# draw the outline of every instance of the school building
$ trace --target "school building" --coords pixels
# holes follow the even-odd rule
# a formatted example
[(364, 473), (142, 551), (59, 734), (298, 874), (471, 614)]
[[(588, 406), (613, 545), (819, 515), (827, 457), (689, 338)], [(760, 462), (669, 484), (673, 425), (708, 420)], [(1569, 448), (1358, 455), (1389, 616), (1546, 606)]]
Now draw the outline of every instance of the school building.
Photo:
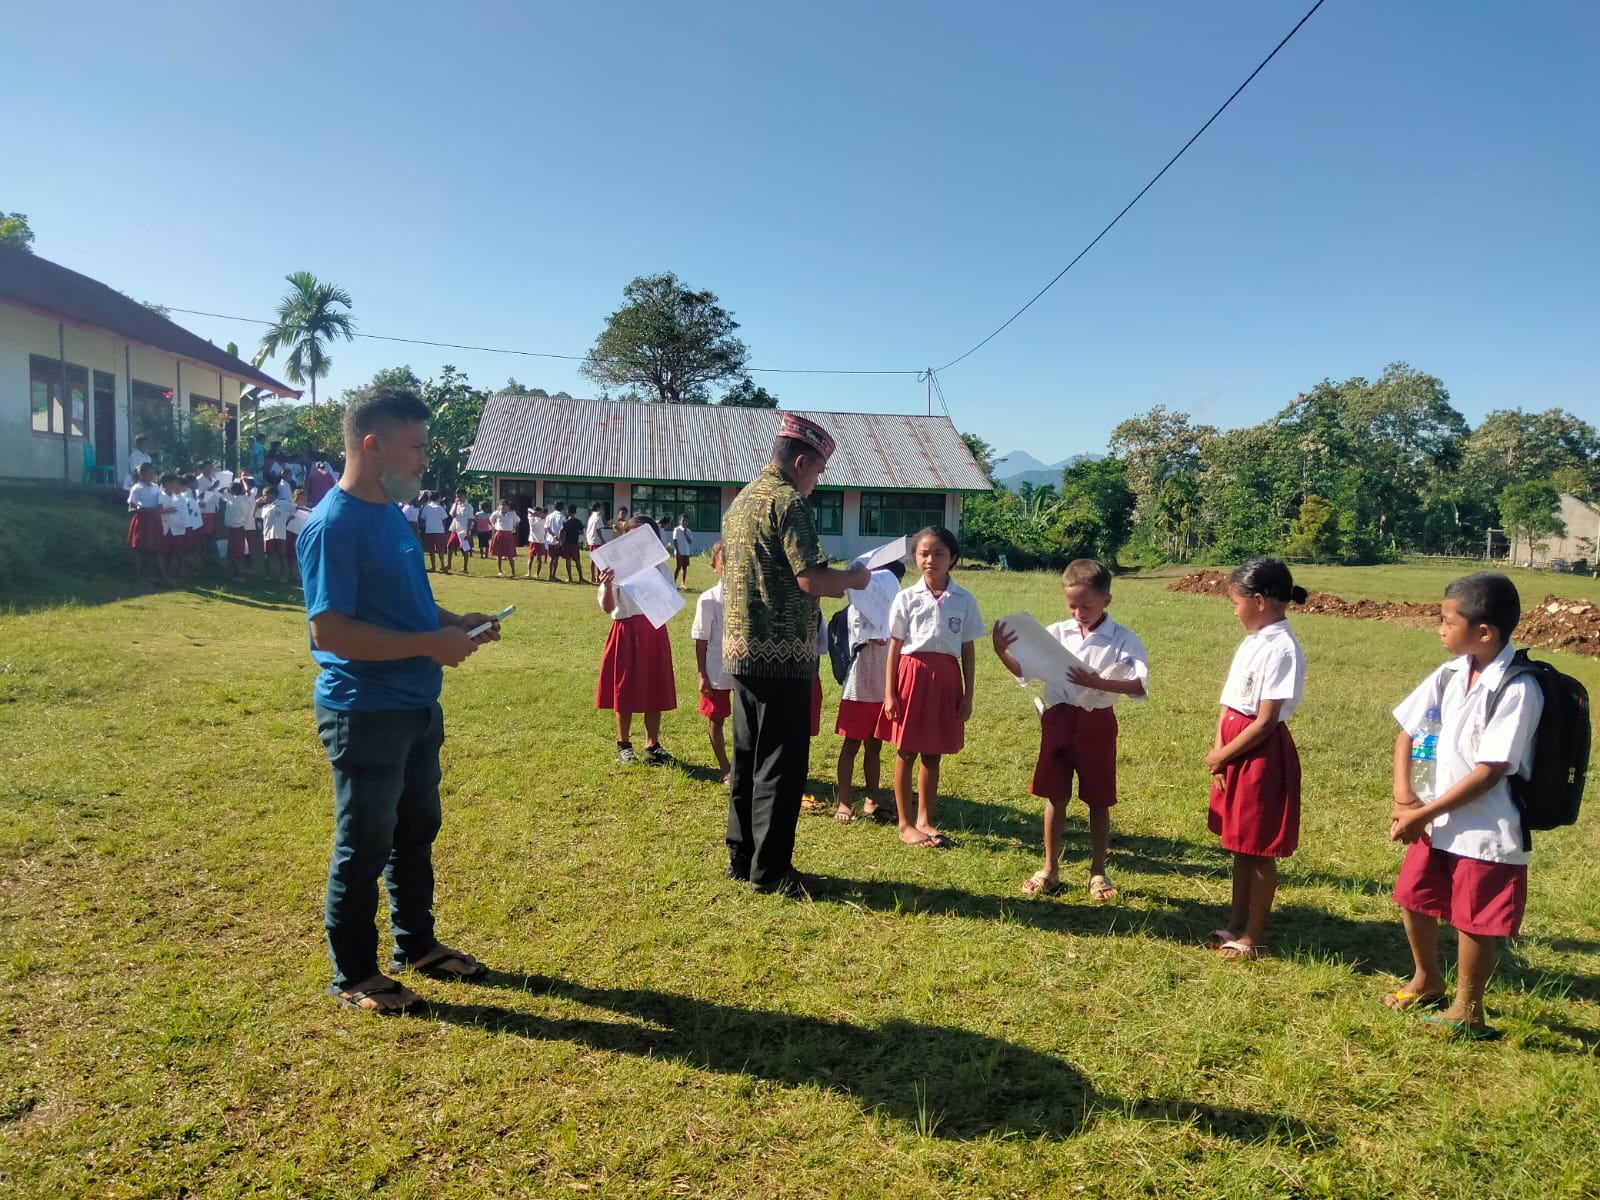
[(248, 387), (295, 399), (301, 394), (105, 284), (20, 249), (0, 245), (0, 478), (122, 485), (134, 436), (149, 435), (159, 466), (193, 466), (175, 461), (177, 453), (201, 447), (218, 458), (236, 443), (239, 394)]
[[(496, 395), (487, 401), (466, 469), (492, 481), (495, 501), (506, 497), (519, 514), (532, 505), (576, 505), (584, 519), (597, 504), (611, 518), (622, 508), (650, 515), (666, 526), (686, 514), (700, 552), (720, 535), (722, 517), (738, 492), (768, 461), (781, 416), (772, 409)], [(946, 417), (795, 411), (830, 431), (838, 446), (811, 500), (826, 553), (848, 559), (889, 539), (936, 523), (958, 531), (962, 496), (994, 487)]]

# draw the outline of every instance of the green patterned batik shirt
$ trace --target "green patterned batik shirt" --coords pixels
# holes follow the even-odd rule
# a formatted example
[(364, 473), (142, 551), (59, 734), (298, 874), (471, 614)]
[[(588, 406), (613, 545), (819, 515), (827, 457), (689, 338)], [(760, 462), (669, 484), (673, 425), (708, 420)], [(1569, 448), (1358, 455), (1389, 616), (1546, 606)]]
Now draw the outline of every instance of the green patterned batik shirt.
[(817, 671), (819, 602), (799, 589), (797, 574), (827, 561), (819, 542), (810, 505), (776, 465), (769, 464), (736, 497), (723, 520), (724, 670), (731, 675), (810, 679)]

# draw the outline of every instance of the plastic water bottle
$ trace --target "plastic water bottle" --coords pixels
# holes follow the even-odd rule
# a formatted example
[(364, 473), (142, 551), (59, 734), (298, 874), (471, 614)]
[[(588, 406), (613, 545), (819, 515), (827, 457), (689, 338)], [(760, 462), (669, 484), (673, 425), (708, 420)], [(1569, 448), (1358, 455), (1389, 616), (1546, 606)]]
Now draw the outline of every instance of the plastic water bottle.
[(1434, 798), (1437, 762), (1437, 746), (1442, 727), (1439, 709), (1429, 709), (1419, 726), (1412, 736), (1411, 765), (1410, 772), (1412, 789), (1420, 799), (1426, 802)]
[(1104, 678), (1111, 680), (1130, 680), (1136, 678), (1137, 674), (1136, 665), (1131, 656), (1125, 654), (1112, 666), (1104, 672)]

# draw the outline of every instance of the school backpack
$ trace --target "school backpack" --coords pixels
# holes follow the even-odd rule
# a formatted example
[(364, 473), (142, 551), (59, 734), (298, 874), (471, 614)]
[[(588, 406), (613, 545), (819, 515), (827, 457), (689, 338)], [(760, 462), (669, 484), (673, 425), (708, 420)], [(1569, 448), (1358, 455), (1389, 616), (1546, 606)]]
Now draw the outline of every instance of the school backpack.
[(827, 642), (832, 672), (836, 680), (841, 686), (846, 682), (855, 656), (860, 647), (851, 648), (848, 625), (848, 605), (838, 610), (830, 619), (827, 626)]
[(1486, 716), (1491, 716), (1507, 684), (1516, 677), (1527, 676), (1539, 689), (1543, 698), (1542, 712), (1534, 734), (1531, 773), (1527, 780), (1515, 774), (1508, 777), (1509, 790), (1522, 818), (1526, 842), (1528, 831), (1551, 829), (1576, 822), (1584, 788), (1591, 745), (1591, 727), (1588, 692), (1577, 679), (1559, 672), (1551, 663), (1529, 659), (1526, 649), (1516, 651), (1501, 683), (1486, 705)]

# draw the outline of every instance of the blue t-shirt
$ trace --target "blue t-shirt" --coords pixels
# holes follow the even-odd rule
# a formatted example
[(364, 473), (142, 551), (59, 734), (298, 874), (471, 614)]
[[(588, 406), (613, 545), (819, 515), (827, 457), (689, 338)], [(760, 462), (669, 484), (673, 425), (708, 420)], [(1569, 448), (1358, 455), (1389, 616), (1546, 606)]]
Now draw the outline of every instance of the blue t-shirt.
[[(439, 629), (438, 612), (426, 574), (422, 548), (398, 506), (362, 500), (335, 486), (316, 507), (299, 534), (297, 548), (308, 620), (328, 610), (387, 629), (406, 632), (430, 632)], [(381, 662), (348, 660), (313, 645), (310, 653), (321, 669), (315, 687), (316, 704), (339, 711), (381, 711), (425, 708), (437, 701), (442, 685), (442, 666), (426, 656)]]

